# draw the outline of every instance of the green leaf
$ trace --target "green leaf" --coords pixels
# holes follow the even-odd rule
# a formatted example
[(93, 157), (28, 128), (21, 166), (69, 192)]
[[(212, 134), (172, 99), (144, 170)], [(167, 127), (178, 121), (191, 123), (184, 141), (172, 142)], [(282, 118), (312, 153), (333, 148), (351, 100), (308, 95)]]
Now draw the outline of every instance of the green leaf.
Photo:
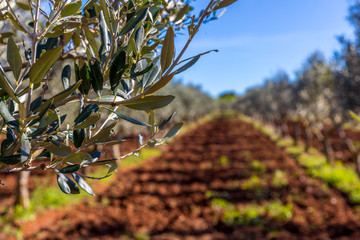
[(89, 163), (88, 165), (91, 166), (96, 166), (110, 164), (114, 164), (116, 161), (116, 159), (112, 159), (108, 160), (103, 160)]
[(147, 111), (156, 109), (164, 107), (172, 102), (175, 98), (174, 96), (170, 95), (166, 95), (164, 96), (146, 96), (142, 98), (129, 103), (124, 104), (126, 107), (137, 110), (145, 110)]
[(74, 121), (76, 126), (84, 121), (94, 112), (94, 113), (98, 111), (99, 110), (99, 106), (95, 104), (89, 104), (83, 109), (81, 111), (77, 117), (76, 117)]
[(178, 65), (184, 62), (189, 61), (181, 67), (175, 71), (176, 73), (174, 74), (178, 74), (186, 70), (191, 67), (199, 60), (202, 55), (204, 55), (208, 54), (212, 52), (217, 52), (220, 50), (215, 49), (214, 50), (210, 50), (199, 54), (195, 56), (185, 59), (178, 63)]
[(167, 32), (167, 33), (164, 39), (163, 46), (161, 52), (161, 66), (162, 72), (166, 72), (165, 71), (171, 64), (173, 60), (175, 48), (174, 43), (174, 31), (172, 27), (170, 25), (167, 31)]
[(110, 18), (110, 14), (108, 4), (107, 5), (106, 0), (100, 0), (99, 2), (102, 10), (103, 12), (103, 17), (107, 26), (108, 30), (110, 30), (111, 36), (113, 33), (113, 31)]
[(183, 125), (183, 122), (181, 122), (176, 124), (168, 131), (168, 132), (165, 136), (164, 138), (167, 139), (171, 138), (178, 134), (179, 131)]
[(46, 112), (44, 116), (41, 120), (38, 128), (45, 128), (43, 127), (47, 128), (50, 125), (57, 120), (58, 120), (58, 116), (55, 111), (56, 110), (50, 110), (46, 111)]
[(356, 122), (360, 123), (360, 119), (353, 111), (349, 111), (349, 112), (351, 116)]
[(86, 128), (94, 124), (100, 120), (101, 116), (100, 114), (96, 113), (92, 113), (87, 119), (79, 124), (74, 126), (74, 129), (81, 129)]
[(73, 143), (76, 148), (79, 148), (82, 144), (85, 139), (86, 135), (86, 133), (85, 129), (75, 129), (73, 132)]
[(21, 157), (19, 153), (18, 155), (14, 155), (6, 157), (0, 157), (0, 162), (1, 162), (8, 165), (14, 165), (20, 163), (21, 159)]
[(176, 72), (173, 72), (173, 73), (166, 76), (162, 78), (157, 82), (145, 91), (145, 92), (147, 95), (156, 92), (167, 85), (172, 79)]
[(53, 99), (53, 103), (55, 104), (65, 99), (76, 91), (76, 89), (80, 86), (81, 82), (77, 82), (77, 83), (71, 86), (67, 89), (66, 89), (59, 93), (55, 95), (55, 96), (48, 100), (49, 102), (52, 98)]
[[(105, 48), (105, 51), (106, 53), (110, 51), (111, 46), (111, 42), (109, 36), (109, 30), (106, 22), (104, 18), (103, 10), (101, 10), (100, 13), (99, 17), (100, 27), (100, 31), (102, 43)], [(101, 0), (103, 1), (105, 0)]]
[(175, 71), (175, 74), (178, 74), (188, 69), (194, 65), (200, 58), (200, 55), (198, 55), (193, 58), (187, 63)]
[(65, 5), (65, 6), (62, 12), (61, 13), (61, 18), (74, 15), (78, 13), (82, 5), (82, 4), (81, 0), (78, 0), (71, 2)]
[(61, 101), (65, 99), (69, 96), (76, 91), (77, 88), (81, 85), (82, 81), (80, 81), (73, 85), (69, 88), (57, 94), (53, 97), (48, 100), (40, 106), (37, 110), (40, 111), (48, 104), (49, 104), (49, 102), (53, 101), (53, 104), (56, 104)]
[(18, 103), (20, 102), (15, 93), (13, 88), (4, 71), (0, 63), (0, 84), (2, 89), (6, 91), (6, 92), (14, 101)]
[[(109, 95), (102, 95), (101, 99), (99, 101), (98, 98), (94, 98), (90, 100), (97, 101), (100, 106), (102, 102), (108, 102), (113, 101), (115, 104), (120, 101), (123, 101), (125, 98), (121, 96)], [(117, 91), (119, 90), (118, 88)]]
[(5, 121), (6, 124), (12, 129), (18, 131), (16, 132), (20, 132), (19, 125), (19, 124), (12, 115), (9, 111), (9, 110), (6, 104), (2, 101), (0, 101), (0, 114)]
[(150, 125), (141, 121), (138, 120), (125, 115), (117, 112), (113, 110), (106, 107), (102, 107), (110, 111), (115, 114), (120, 118), (137, 125), (140, 125), (150, 127)]
[(73, 164), (75, 165), (70, 165), (65, 167), (60, 170), (60, 173), (69, 174), (69, 173), (73, 173), (79, 170), (81, 166), (79, 165), (81, 164)]
[(30, 82), (33, 83), (37, 83), (41, 82), (50, 69), (53, 65), (59, 58), (61, 54), (62, 50), (62, 46), (58, 46), (48, 51), (41, 56), (38, 61), (35, 62), (31, 67), (29, 72)]
[(26, 30), (26, 29), (23, 28), (18, 22), (15, 18), (13, 14), (9, 11), (6, 12), (4, 17), (8, 18), (12, 23), (14, 27), (23, 32), (30, 38), (32, 36), (29, 36)]
[(71, 67), (70, 65), (66, 65), (63, 69), (62, 74), (62, 82), (64, 89), (68, 89), (70, 87), (71, 71)]
[(117, 123), (117, 122), (118, 121), (114, 122), (107, 127), (103, 129), (98, 133), (91, 138), (86, 141), (85, 140), (85, 144), (89, 145), (93, 144), (98, 143), (106, 139), (110, 136), (111, 133), (113, 128), (114, 128)]
[(131, 77), (135, 77), (140, 76), (145, 74), (151, 70), (153, 69), (154, 64), (152, 63), (150, 63), (146, 68), (142, 70), (137, 72), (133, 72), (131, 75)]
[(162, 121), (159, 125), (159, 129), (163, 128), (171, 119), (175, 114), (175, 112), (173, 112), (168, 118)]
[(216, 10), (217, 10), (228, 6), (236, 2), (238, 0), (222, 0), (224, 1), (220, 2), (218, 6), (213, 9)]
[(58, 172), (57, 175), (57, 181), (60, 188), (64, 193), (69, 194), (79, 194), (80, 192), (80, 191), (77, 185), (72, 180), (62, 173)]
[(144, 75), (142, 79), (143, 88), (147, 86), (149, 86), (161, 76), (161, 70), (159, 66), (160, 60), (160, 56), (152, 60), (152, 65), (153, 65), (152, 69), (145, 74)]
[(53, 103), (53, 101), (48, 101), (50, 102), (45, 102), (45, 106), (38, 115), (38, 118), (35, 119), (31, 121), (28, 125), (29, 126), (31, 126), (35, 124), (40, 121)]
[(84, 191), (93, 196), (95, 196), (95, 194), (90, 186), (80, 175), (73, 173), (71, 173), (71, 174), (73, 178)]
[(188, 11), (189, 7), (189, 4), (185, 4), (180, 10), (177, 14), (176, 17), (174, 21), (175, 23), (182, 19)]
[(136, 27), (138, 23), (146, 17), (148, 10), (148, 8), (144, 8), (139, 10), (130, 18), (131, 19), (127, 21), (125, 25), (120, 32), (119, 35), (123, 35), (127, 33)]
[(91, 83), (94, 90), (98, 96), (102, 96), (101, 95), (103, 88), (103, 81), (104, 81), (101, 67), (100, 62), (96, 59), (94, 58), (90, 60), (90, 67), (91, 71), (92, 79)]
[(64, 157), (69, 156), (72, 152), (71, 148), (70, 147), (63, 144), (60, 144), (60, 146), (56, 146), (54, 143), (48, 142), (45, 147), (47, 151), (56, 155), (60, 157)]
[(98, 160), (100, 158), (101, 154), (101, 152), (100, 151), (96, 151), (90, 154), (92, 158), (92, 160), (93, 162)]
[(94, 37), (92, 32), (88, 29), (90, 28), (84, 26), (82, 29), (84, 30), (87, 41), (88, 39), (89, 44), (93, 51), (91, 52), (94, 52), (96, 58), (100, 58), (99, 53), (98, 46), (96, 41)]
[(9, 37), (7, 48), (7, 60), (11, 68), (13, 73), (16, 80), (18, 80), (21, 72), (22, 66), (22, 59), (17, 46), (13, 38), (11, 37)]
[(84, 160), (86, 159), (91, 162), (92, 162), (92, 160), (91, 155), (85, 152), (78, 152), (76, 153), (75, 153), (67, 157), (62, 161), (65, 163), (69, 162), (72, 163), (80, 163)]
[(23, 163), (27, 161), (30, 155), (31, 145), (27, 135), (25, 134), (27, 133), (23, 133), (21, 137), (20, 156), (21, 154), (21, 163)]
[(79, 91), (84, 95), (88, 95), (89, 91), (91, 87), (92, 78), (91, 75), (90, 69), (87, 63), (85, 63), (81, 68), (79, 74), (80, 79), (82, 80), (82, 84), (79, 87)]
[(115, 54), (115, 55), (113, 58), (112, 63), (110, 67), (109, 77), (110, 81), (111, 90), (115, 92), (123, 74), (126, 70), (127, 66), (126, 67), (127, 61), (127, 56), (126, 51), (124, 51), (122, 50)]
[(141, 48), (141, 47), (143, 43), (144, 38), (145, 30), (143, 26), (140, 26), (136, 32), (135, 37), (135, 44), (137, 52), (140, 52)]
[(29, 5), (29, 4), (17, 1), (16, 4), (18, 7), (24, 10), (29, 11), (32, 9)]

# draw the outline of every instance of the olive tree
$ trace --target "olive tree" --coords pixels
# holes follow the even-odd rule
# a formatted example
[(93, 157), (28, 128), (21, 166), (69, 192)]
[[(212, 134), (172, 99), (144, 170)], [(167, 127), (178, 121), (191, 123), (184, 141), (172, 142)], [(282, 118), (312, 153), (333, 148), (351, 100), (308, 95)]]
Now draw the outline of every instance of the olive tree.
[[(1, 133), (4, 139), (1, 144), (0, 172), (28, 172), (34, 170), (52, 171), (56, 174), (59, 187), (65, 193), (70, 194), (79, 193), (80, 188), (93, 196), (94, 192), (84, 179), (91, 177), (80, 173), (81, 169), (92, 166), (105, 165), (110, 167), (107, 175), (96, 179), (107, 177), (116, 169), (118, 161), (139, 151), (146, 146), (155, 146), (164, 143), (178, 132), (183, 123), (176, 123), (163, 137), (159, 132), (170, 121), (170, 117), (160, 122), (157, 121), (155, 111), (171, 103), (175, 97), (171, 95), (155, 95), (158, 91), (169, 83), (173, 77), (195, 64), (205, 52), (184, 60), (183, 55), (203, 22), (216, 18), (216, 11), (235, 2), (235, 0), (210, 0), (207, 6), (198, 17), (190, 15), (192, 9), (187, 2), (171, 0), (94, 0), (84, 1), (50, 0), (46, 1), (30, 0), (24, 2), (7, 0), (1, 2), (0, 20), (15, 29), (17, 34), (12, 36), (11, 32), (0, 34), (6, 46), (6, 65), (0, 68), (0, 97)], [(139, 147), (134, 151), (116, 158), (99, 160), (102, 152), (97, 151), (89, 153), (85, 151), (90, 145), (119, 144), (122, 140), (108, 142), (109, 135), (115, 134), (113, 129), (122, 120), (149, 129), (149, 138), (139, 141)], [(188, 39), (183, 47), (176, 54), (174, 42), (176, 31), (187, 30)], [(142, 121), (123, 114), (123, 108), (146, 112), (148, 121)], [(61, 68), (61, 74), (56, 75), (56, 70), (64, 61), (73, 62)], [(63, 89), (58, 89), (56, 82), (61, 81)], [(74, 111), (73, 121), (67, 120)], [(17, 37), (19, 32), (23, 40)]]

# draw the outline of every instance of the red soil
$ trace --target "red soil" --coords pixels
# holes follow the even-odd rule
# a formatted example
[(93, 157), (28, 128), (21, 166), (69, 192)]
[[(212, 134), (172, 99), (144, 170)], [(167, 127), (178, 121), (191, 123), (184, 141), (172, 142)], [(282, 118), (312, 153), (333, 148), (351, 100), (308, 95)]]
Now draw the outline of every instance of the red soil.
[[(34, 221), (23, 223), (22, 227), (25, 239), (132, 239), (139, 233), (147, 234), (153, 239), (356, 239), (360, 239), (360, 223), (353, 210), (339, 192), (326, 187), (320, 181), (307, 176), (294, 160), (287, 155), (266, 137), (257, 131), (249, 124), (233, 119), (220, 119), (205, 124), (175, 140), (168, 148), (162, 156), (147, 162), (140, 167), (129, 171), (120, 171), (109, 187), (97, 195), (95, 203), (87, 202), (61, 210), (51, 210), (38, 215)], [(278, 222), (266, 217), (262, 226), (226, 225), (217, 219), (215, 209), (211, 207), (211, 199), (205, 195), (207, 191), (216, 192), (228, 201), (236, 205), (251, 203), (261, 204), (265, 201), (280, 200), (284, 203), (292, 202), (294, 214), (290, 222)], [(244, 190), (239, 183), (254, 175), (258, 175), (262, 182), (261, 192), (250, 189)], [(284, 171), (288, 175), (289, 186), (276, 187), (270, 182), (276, 169)], [(250, 165), (255, 158), (267, 167), (264, 172), (255, 172)], [(221, 155), (229, 158), (229, 164), (220, 164)]]

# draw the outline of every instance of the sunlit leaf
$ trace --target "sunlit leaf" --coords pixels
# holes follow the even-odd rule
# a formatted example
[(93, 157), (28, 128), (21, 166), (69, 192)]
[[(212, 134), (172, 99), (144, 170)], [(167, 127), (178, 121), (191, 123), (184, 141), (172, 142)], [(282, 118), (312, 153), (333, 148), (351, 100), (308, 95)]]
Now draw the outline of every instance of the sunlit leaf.
[[(100, 25), (100, 30), (102, 43), (105, 49), (105, 51), (106, 53), (110, 51), (111, 43), (109, 36), (109, 30), (107, 24), (105, 20), (103, 11), (100, 11), (99, 19)], [(103, 1), (105, 0), (101, 0)]]
[(185, 4), (180, 10), (177, 14), (175, 19), (174, 21), (175, 23), (182, 19), (188, 11), (189, 9), (189, 4)]
[(147, 110), (147, 111), (156, 109), (164, 107), (171, 103), (175, 98), (174, 96), (170, 95), (167, 95), (163, 96), (146, 96), (142, 98), (129, 103), (123, 104), (127, 107), (132, 109), (141, 110)]
[(218, 6), (213, 9), (216, 10), (217, 10), (228, 6), (236, 2), (238, 0), (224, 0), (220, 2)]
[(77, 185), (72, 180), (62, 173), (57, 172), (57, 181), (60, 188), (64, 193), (69, 194), (79, 194), (80, 192), (80, 191)]
[(84, 191), (93, 196), (95, 196), (95, 194), (90, 186), (80, 175), (73, 173), (71, 174), (73, 178)]
[(68, 89), (70, 86), (71, 71), (71, 67), (70, 65), (66, 65), (63, 69), (62, 74), (62, 82), (64, 89)]
[(72, 2), (66, 4), (62, 12), (61, 11), (61, 16), (62, 18), (65, 17), (74, 15), (78, 13), (82, 5), (82, 4), (81, 0), (76, 0)]
[(77, 163), (81, 163), (82, 161), (86, 159), (90, 161), (92, 160), (91, 155), (85, 152), (78, 152), (76, 153), (75, 153), (67, 157), (62, 161), (64, 162)]
[(139, 22), (145, 18), (147, 14), (148, 8), (144, 8), (139, 10), (131, 17), (131, 19), (127, 21), (125, 25), (120, 32), (119, 35), (123, 35), (127, 33), (136, 27)]
[(19, 124), (12, 115), (9, 111), (9, 110), (6, 104), (2, 101), (0, 101), (0, 114), (5, 121), (6, 124), (12, 129), (20, 133)]
[(171, 119), (175, 114), (175, 112), (173, 112), (168, 118), (162, 121), (159, 125), (159, 129), (163, 128)]
[(167, 85), (172, 79), (175, 74), (175, 72), (173, 72), (173, 73), (162, 78), (157, 82), (145, 91), (147, 95), (148, 94), (151, 94), (158, 91), (159, 90)]
[(161, 52), (161, 68), (163, 72), (171, 65), (172, 61), (173, 61), (175, 48), (174, 43), (174, 31), (172, 27), (170, 25), (167, 31), (167, 33), (164, 39), (163, 46)]
[(6, 92), (14, 101), (18, 103), (20, 102), (15, 92), (3, 69), (0, 63), (0, 84), (2, 89), (6, 91)]
[(183, 125), (183, 122), (181, 122), (176, 124), (168, 131), (168, 133), (163, 137), (166, 139), (172, 138), (173, 137), (178, 134), (179, 131)]
[(21, 154), (21, 163), (23, 163), (28, 160), (28, 159), (30, 155), (31, 145), (27, 135), (24, 132), (21, 137), (20, 156)]
[(60, 173), (69, 174), (69, 173), (73, 173), (79, 170), (81, 166), (79, 165), (81, 164), (73, 164), (75, 165), (70, 165), (65, 167), (60, 170)]
[(115, 111), (109, 108), (105, 107), (102, 107), (110, 111), (115, 114), (116, 114), (116, 116), (127, 121), (137, 125), (147, 126), (149, 127), (150, 125), (141, 121), (138, 120), (125, 115)]
[(61, 157), (65, 157), (71, 154), (72, 152), (71, 148), (70, 147), (63, 144), (60, 144), (60, 146), (56, 146), (54, 143), (50, 142), (48, 143), (47, 143), (45, 147), (47, 151), (48, 151), (56, 155)]
[(50, 69), (53, 65), (59, 58), (61, 54), (62, 50), (62, 47), (58, 46), (60, 47), (56, 47), (53, 49), (48, 51), (41, 56), (38, 61), (35, 62), (31, 67), (29, 73), (30, 80), (32, 83), (36, 83), (41, 82)]
[(74, 129), (81, 129), (86, 128), (96, 123), (100, 120), (101, 116), (100, 114), (96, 113), (92, 113), (87, 119), (79, 124), (74, 126)]
[(99, 110), (99, 106), (95, 104), (89, 104), (83, 109), (81, 111), (77, 117), (75, 118), (74, 123), (75, 121), (75, 126), (81, 123), (87, 119), (91, 114), (91, 113), (96, 112)]
[(7, 60), (11, 68), (13, 73), (16, 80), (18, 80), (21, 72), (22, 66), (22, 59), (18, 48), (13, 38), (11, 37), (9, 37), (7, 47)]

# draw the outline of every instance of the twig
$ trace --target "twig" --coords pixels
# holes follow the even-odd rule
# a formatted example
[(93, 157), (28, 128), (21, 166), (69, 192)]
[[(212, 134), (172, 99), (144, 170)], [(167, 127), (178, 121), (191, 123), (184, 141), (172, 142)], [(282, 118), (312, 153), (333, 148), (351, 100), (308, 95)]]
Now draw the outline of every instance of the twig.
[(76, 174), (89, 179), (100, 180), (110, 177), (112, 174), (108, 174), (102, 177), (93, 177), (89, 176), (79, 173)]
[(168, 76), (174, 68), (174, 67), (178, 65), (178, 63), (183, 55), (187, 49), (189, 45), (198, 31), (201, 25), (206, 17), (209, 13), (209, 10), (213, 4), (214, 4), (215, 0), (211, 0), (210, 2), (204, 11), (203, 11), (198, 23), (195, 28), (194, 33), (189, 35), (189, 38), (182, 50), (174, 61), (173, 63), (163, 76)]

